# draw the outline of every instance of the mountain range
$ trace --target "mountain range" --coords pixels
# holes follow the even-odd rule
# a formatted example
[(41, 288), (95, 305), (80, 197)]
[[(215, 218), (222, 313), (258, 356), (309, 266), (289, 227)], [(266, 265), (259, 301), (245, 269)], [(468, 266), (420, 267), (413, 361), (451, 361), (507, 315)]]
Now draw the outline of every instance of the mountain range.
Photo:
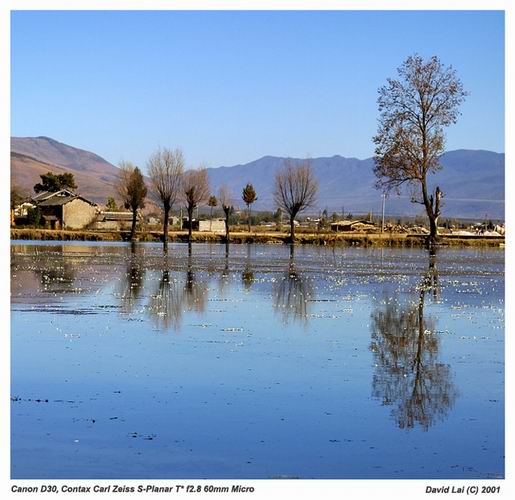
[[(505, 154), (482, 150), (467, 150), (463, 149), (445, 152), (440, 159), (443, 168), (431, 177), (430, 185), (439, 185), (444, 193), (443, 216), (459, 217), (504, 219)], [(50, 170), (56, 173), (73, 172), (80, 194), (100, 204), (105, 204), (107, 197), (114, 195), (114, 186), (118, 173), (118, 168), (96, 154), (64, 144), (48, 137), (11, 137), (11, 182), (29, 193), (34, 185), (40, 180), (39, 175)], [(362, 214), (370, 212), (381, 213), (382, 195), (374, 186), (376, 180), (373, 171), (374, 159), (370, 158), (363, 160), (336, 155), (331, 157), (311, 158), (311, 164), (319, 185), (317, 207), (312, 210), (317, 213), (325, 208), (330, 212)], [(274, 210), (273, 193), (275, 172), (283, 166), (285, 157), (265, 156), (249, 163), (208, 169), (212, 193), (216, 193), (221, 185), (226, 185), (232, 190), (235, 206), (245, 206), (240, 195), (247, 182), (253, 183), (258, 199), (252, 208), (260, 210)], [(390, 215), (413, 215), (424, 212), (422, 206), (411, 203), (409, 192), (398, 196), (392, 193), (386, 200), (386, 213)]]

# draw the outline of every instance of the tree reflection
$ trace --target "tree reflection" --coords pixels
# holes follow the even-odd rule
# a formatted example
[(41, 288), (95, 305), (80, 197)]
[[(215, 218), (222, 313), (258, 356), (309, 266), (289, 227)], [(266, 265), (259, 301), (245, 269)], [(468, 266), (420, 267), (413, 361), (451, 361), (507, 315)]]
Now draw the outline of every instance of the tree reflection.
[(148, 311), (156, 326), (162, 331), (166, 331), (172, 328), (177, 331), (180, 327), (183, 313), (185, 309), (192, 311), (201, 312), (205, 311), (205, 306), (207, 299), (207, 286), (204, 282), (199, 282), (193, 267), (191, 242), (188, 249), (188, 261), (185, 282), (173, 278), (170, 273), (169, 254), (165, 254), (162, 266), (161, 277), (156, 290), (150, 297)]
[(56, 254), (52, 256), (51, 260), (35, 271), (39, 279), (42, 292), (60, 293), (71, 292), (75, 291), (75, 287), (76, 273), (73, 267), (62, 254)]
[(198, 280), (193, 267), (191, 243), (188, 243), (189, 248), (188, 257), (188, 263), (186, 277), (186, 281), (184, 289), (184, 294), (186, 305), (189, 310), (193, 310), (199, 312), (204, 312), (206, 303), (208, 289), (206, 283)]
[(404, 307), (393, 301), (389, 301), (385, 306), (379, 307), (372, 313), (372, 339), (370, 347), (374, 355), (375, 369), (372, 385), (373, 397), (381, 400), (384, 405), (395, 406), (391, 413), (399, 428), (413, 428), (419, 424), (425, 431), (438, 420), (444, 419), (452, 407), (457, 396), (457, 392), (449, 365), (439, 362), (439, 339), (435, 332), (435, 321), (433, 317), (424, 318), (424, 305), (427, 292), (432, 292), (433, 298), (437, 299), (439, 295), (439, 286), (435, 255), (431, 255), (429, 263), (429, 267), (418, 288), (417, 302)]
[(294, 254), (294, 246), (290, 245), (290, 257), (287, 271), (280, 280), (275, 291), (275, 309), (281, 313), (284, 324), (288, 324), (292, 320), (301, 322), (307, 325), (308, 302), (314, 295), (314, 290), (311, 281), (303, 276), (296, 268)]
[(224, 293), (230, 278), (229, 257), (229, 244), (227, 241), (225, 244), (225, 249), (224, 266), (221, 273), (219, 283), (219, 288), (220, 294), (222, 297)]
[(251, 264), (251, 245), (247, 244), (247, 256), (244, 268), (242, 272), (242, 281), (244, 286), (246, 290), (250, 289), (254, 281), (254, 273)]
[(126, 270), (122, 275), (120, 285), (120, 292), (119, 290), (122, 306), (122, 312), (127, 313), (132, 313), (140, 297), (143, 286), (145, 274), (145, 270), (141, 253), (135, 243), (131, 243), (130, 250), (130, 254)]
[(151, 317), (158, 329), (165, 331), (171, 328), (179, 328), (182, 314), (182, 291), (178, 282), (170, 276), (169, 265), (169, 258), (166, 251), (165, 256), (163, 260), (161, 275), (157, 288), (150, 296), (148, 311)]

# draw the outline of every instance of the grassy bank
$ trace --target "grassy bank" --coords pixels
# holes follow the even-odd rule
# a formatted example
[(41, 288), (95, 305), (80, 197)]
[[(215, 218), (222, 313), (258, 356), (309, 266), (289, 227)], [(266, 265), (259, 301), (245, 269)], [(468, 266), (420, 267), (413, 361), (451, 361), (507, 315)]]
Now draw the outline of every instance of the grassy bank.
[[(395, 247), (422, 247), (425, 243), (425, 237), (417, 235), (380, 233), (299, 233), (296, 237), (297, 244), (310, 244), (328, 246), (372, 246)], [(61, 231), (42, 229), (11, 228), (11, 240), (47, 240), (70, 241), (126, 241), (129, 233), (99, 231)], [(234, 243), (283, 244), (289, 242), (289, 237), (287, 233), (277, 232), (231, 232), (229, 242)], [(498, 247), (505, 244), (505, 237), (472, 236), (466, 237), (442, 236), (440, 242), (441, 246), (475, 246)], [(194, 232), (192, 236), (192, 242), (202, 242), (225, 243), (225, 236), (219, 233), (203, 232)], [(137, 236), (139, 241), (157, 242), (161, 240), (161, 235), (157, 232), (139, 232)], [(187, 231), (176, 231), (169, 234), (170, 242), (187, 242)]]

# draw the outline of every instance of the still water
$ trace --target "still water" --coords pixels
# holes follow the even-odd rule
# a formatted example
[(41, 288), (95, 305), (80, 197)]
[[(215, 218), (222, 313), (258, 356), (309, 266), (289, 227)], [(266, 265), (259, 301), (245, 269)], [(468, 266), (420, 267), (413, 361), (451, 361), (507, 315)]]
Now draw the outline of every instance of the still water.
[(11, 475), (17, 478), (504, 478), (504, 250), (442, 249), (431, 259), (425, 250), (297, 247), (262, 245), (171, 245), (166, 256), (158, 244), (71, 243), (13, 242), (11, 249), (12, 286), (11, 345)]

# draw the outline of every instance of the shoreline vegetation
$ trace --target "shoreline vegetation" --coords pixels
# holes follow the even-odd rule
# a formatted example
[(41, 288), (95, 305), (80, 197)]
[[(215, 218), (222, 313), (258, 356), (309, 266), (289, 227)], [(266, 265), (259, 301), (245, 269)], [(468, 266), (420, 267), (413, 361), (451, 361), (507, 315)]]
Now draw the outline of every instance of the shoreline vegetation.
[[(297, 233), (295, 244), (310, 244), (323, 246), (396, 247), (424, 247), (427, 243), (427, 235), (399, 233), (364, 233), (354, 232), (342, 233), (317, 232), (313, 233)], [(130, 240), (130, 231), (59, 230), (24, 228), (11, 228), (11, 240), (35, 240), (74, 241), (93, 241), (118, 242)], [(467, 236), (446, 234), (439, 237), (438, 246), (458, 246), (504, 247), (505, 241), (505, 236), (495, 236), (475, 235)], [(290, 243), (290, 235), (286, 232), (273, 231), (267, 232), (230, 232), (228, 243), (241, 244), (251, 243), (260, 244), (285, 244)], [(193, 232), (189, 240), (193, 243), (227, 243), (225, 234), (210, 232)], [(137, 231), (136, 240), (142, 242), (162, 242), (162, 233), (158, 231)], [(173, 231), (169, 233), (169, 242), (188, 242), (188, 231)]]

